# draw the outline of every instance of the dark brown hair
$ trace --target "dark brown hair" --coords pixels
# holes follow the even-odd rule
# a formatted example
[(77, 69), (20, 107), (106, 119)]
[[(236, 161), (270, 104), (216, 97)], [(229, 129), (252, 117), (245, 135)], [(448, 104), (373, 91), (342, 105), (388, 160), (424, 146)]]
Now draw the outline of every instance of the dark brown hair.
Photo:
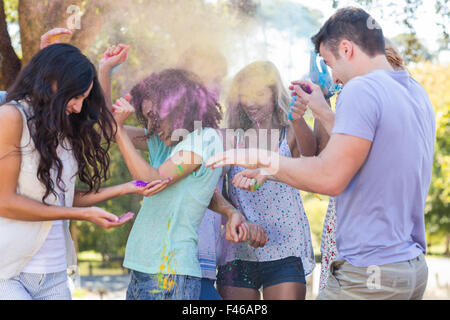
[(361, 50), (371, 57), (385, 53), (385, 42), (382, 29), (370, 15), (362, 9), (351, 7), (347, 7), (338, 10), (333, 16), (329, 18), (317, 34), (311, 38), (314, 44), (316, 52), (319, 53), (321, 44), (325, 45), (333, 54), (338, 59), (338, 47), (341, 41), (345, 39), (353, 42), (361, 48)]
[[(90, 191), (99, 190), (102, 180), (106, 180), (110, 161), (108, 152), (116, 126), (112, 113), (108, 110), (104, 96), (98, 80), (95, 67), (79, 49), (69, 44), (55, 44), (38, 52), (21, 72), (12, 87), (8, 92), (7, 101), (19, 101), (24, 100), (29, 103), (32, 113), (28, 119), (28, 126), (36, 149), (40, 156), (40, 161), (37, 174), (38, 178), (46, 188), (46, 192), (42, 200), (45, 204), (45, 199), (51, 194), (57, 196), (55, 182), (62, 186), (63, 163), (57, 154), (57, 146), (67, 139), (78, 164), (78, 176), (81, 182), (87, 185)], [(89, 95), (83, 102), (83, 107), (79, 114), (66, 114), (67, 105), (70, 100), (83, 95), (89, 88), (93, 84)], [(52, 181), (51, 172), (54, 168), (57, 173), (56, 181)], [(57, 88), (55, 93), (52, 87), (55, 83)]]

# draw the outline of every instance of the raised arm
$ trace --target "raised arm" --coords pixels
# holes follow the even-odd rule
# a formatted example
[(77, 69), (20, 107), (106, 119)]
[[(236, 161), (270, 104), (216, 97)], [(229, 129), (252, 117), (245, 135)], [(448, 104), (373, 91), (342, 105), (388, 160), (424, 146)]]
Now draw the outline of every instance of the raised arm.
[(303, 117), (303, 115), (297, 119), (297, 114), (293, 113), (294, 122), (292, 120), (292, 125), (288, 131), (288, 140), (292, 155), (295, 159), (301, 156), (315, 156), (317, 147), (316, 144), (316, 139), (313, 131), (306, 122)]
[[(330, 138), (334, 125), (335, 114), (331, 109), (330, 101), (324, 97), (322, 89), (318, 86), (306, 81), (294, 81), (292, 88), (297, 95), (295, 106), (301, 110), (309, 107), (311, 110), (315, 119), (314, 128), (314, 134), (316, 138), (317, 151), (314, 155), (320, 154), (325, 148)], [(310, 87), (312, 91), (310, 95), (301, 89), (300, 85), (306, 85)]]
[[(99, 71), (98, 75), (100, 84), (103, 90), (108, 108), (113, 111), (111, 79), (113, 69), (116, 68), (122, 64), (127, 60), (128, 54), (130, 47), (122, 44), (110, 47), (105, 51), (99, 64)], [(148, 151), (148, 147), (144, 138), (145, 136), (145, 129), (128, 126), (124, 126), (125, 129), (136, 149), (143, 151)]]
[[(324, 150), (330, 139), (332, 133), (331, 131), (334, 125), (334, 112), (323, 112), (323, 113), (316, 114), (317, 118), (315, 118), (314, 127), (314, 132), (316, 139), (317, 147), (317, 151), (316, 155), (318, 155)], [(329, 106), (331, 111), (331, 104), (328, 98), (327, 103)], [(324, 122), (324, 124), (321, 123)]]
[[(293, 88), (298, 97), (296, 101), (296, 105), (300, 107), (304, 107), (308, 106), (311, 110), (316, 121), (319, 121), (321, 126), (325, 130), (324, 133), (327, 133), (330, 137), (334, 126), (335, 113), (331, 109), (329, 100), (324, 97), (322, 90), (319, 86), (307, 81), (293, 81)], [(310, 87), (312, 92), (309, 94), (302, 90), (301, 85), (306, 85)]]
[(43, 35), (41, 36), (40, 49), (43, 49), (53, 44), (60, 43), (61, 43), (60, 38), (64, 35), (71, 35), (73, 34), (71, 30), (63, 28), (54, 28), (47, 32)]
[(141, 180), (145, 182), (149, 182), (157, 180), (169, 180), (168, 186), (174, 184), (200, 168), (203, 160), (201, 156), (189, 151), (180, 151), (164, 163), (157, 169), (155, 168), (143, 158), (129, 137), (126, 130), (123, 125), (125, 121), (130, 115), (134, 113), (134, 109), (125, 99), (121, 98), (117, 102), (114, 107), (114, 116), (118, 125), (118, 129), (116, 135), (116, 142), (121, 152), (127, 166), (131, 174), (135, 180)]

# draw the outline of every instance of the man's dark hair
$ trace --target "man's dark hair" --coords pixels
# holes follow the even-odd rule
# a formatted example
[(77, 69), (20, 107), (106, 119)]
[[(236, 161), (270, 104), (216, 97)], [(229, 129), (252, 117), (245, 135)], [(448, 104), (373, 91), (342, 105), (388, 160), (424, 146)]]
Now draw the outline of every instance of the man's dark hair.
[(338, 58), (338, 46), (343, 39), (351, 41), (360, 47), (362, 51), (371, 57), (381, 54), (385, 54), (385, 42), (383, 33), (381, 28), (376, 22), (368, 13), (361, 9), (352, 7), (349, 7), (340, 9), (331, 17), (327, 21), (317, 34), (311, 38), (314, 44), (316, 52), (319, 53), (320, 45), (323, 44), (327, 46), (336, 58)]

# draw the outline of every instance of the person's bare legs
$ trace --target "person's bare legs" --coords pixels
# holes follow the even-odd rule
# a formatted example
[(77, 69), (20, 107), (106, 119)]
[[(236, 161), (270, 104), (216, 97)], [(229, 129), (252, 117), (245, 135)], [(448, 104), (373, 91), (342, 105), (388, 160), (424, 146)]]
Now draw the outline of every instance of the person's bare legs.
[(263, 291), (264, 300), (305, 300), (306, 294), (306, 285), (302, 283), (294, 282), (285, 282), (265, 288)]
[(217, 285), (217, 289), (219, 293), (224, 300), (259, 300), (261, 299), (260, 292), (257, 290), (248, 288), (244, 288), (229, 286), (225, 286)]

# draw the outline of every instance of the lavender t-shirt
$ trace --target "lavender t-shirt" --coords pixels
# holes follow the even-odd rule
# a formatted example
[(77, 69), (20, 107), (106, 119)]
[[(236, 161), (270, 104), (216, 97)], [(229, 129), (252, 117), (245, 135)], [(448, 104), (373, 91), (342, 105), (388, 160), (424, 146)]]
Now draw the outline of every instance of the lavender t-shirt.
[(363, 76), (357, 77), (348, 82), (338, 99), (335, 123), (333, 134), (345, 134), (372, 141), (372, 147), (364, 164), (354, 177), (344, 192), (336, 198), (338, 259), (345, 260), (358, 267), (365, 267), (400, 262), (415, 258), (426, 251), (424, 216), (424, 209), (431, 179), (436, 128), (434, 110), (426, 92), (406, 71), (395, 71), (377, 70)]

